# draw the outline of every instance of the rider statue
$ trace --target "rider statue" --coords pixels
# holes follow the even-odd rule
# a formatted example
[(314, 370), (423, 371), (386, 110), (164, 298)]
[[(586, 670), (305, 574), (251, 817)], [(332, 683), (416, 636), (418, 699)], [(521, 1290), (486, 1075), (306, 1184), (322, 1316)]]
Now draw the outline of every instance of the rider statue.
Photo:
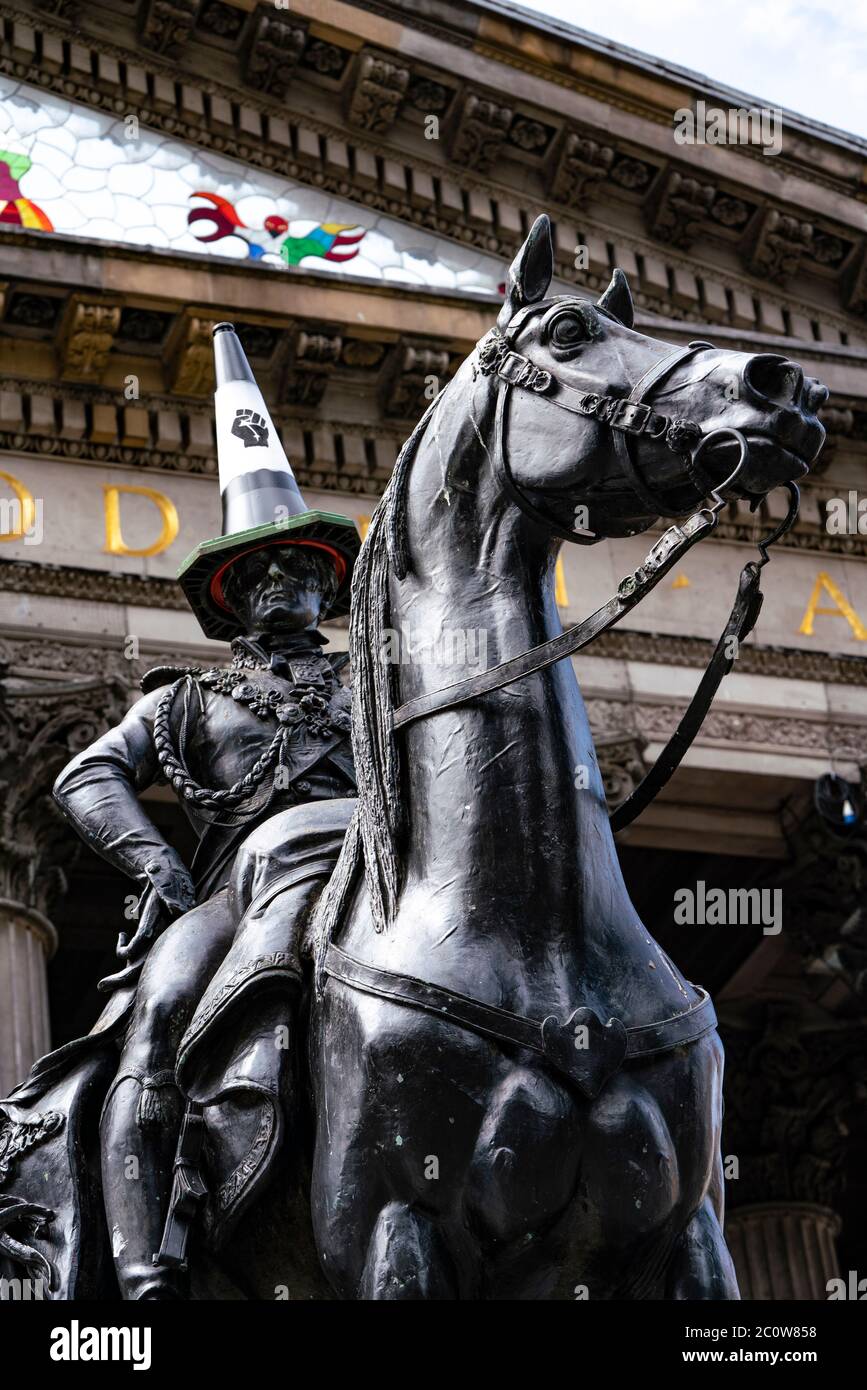
[[(339, 678), (343, 656), (327, 654), (318, 625), (324, 617), (347, 613), (350, 576), (359, 544), (354, 523), (341, 516), (308, 510), (233, 327), (218, 323), (215, 333), (217, 430), (224, 535), (199, 546), (180, 570), (179, 581), (207, 637), (231, 641), (231, 664), (210, 669), (160, 667), (143, 677), (144, 695), (120, 723), (74, 759), (56, 781), (55, 800), (87, 843), (140, 887), (136, 930), (118, 941), (123, 967), (99, 986), (113, 996), (93, 1034), (42, 1059), (9, 1101), (39, 1099), (61, 1074), (96, 1046), (116, 1049), (99, 1123), (103, 1201), (118, 1284), (124, 1299), (185, 1297), (186, 1224), (204, 1192), (198, 1161), (203, 1139), (203, 1103), (221, 1101), (208, 1114), (224, 1150), (224, 1173), (211, 1186), (210, 1226), (229, 1227), (260, 1185), (293, 1111), (295, 1022), (305, 923), (338, 854), (355, 795), (348, 693)], [(257, 827), (293, 807), (295, 832), (280, 861), (281, 915), (279, 925), (250, 911), (237, 931), (230, 877), (238, 848)], [(152, 822), (138, 794), (159, 782), (171, 784), (199, 842), (189, 867)], [(241, 1042), (223, 1024), (253, 992), (257, 998), (257, 1032)], [(247, 898), (267, 884), (267, 856), (245, 862)], [(179, 1052), (185, 1065), (185, 1095), (178, 1090)]]

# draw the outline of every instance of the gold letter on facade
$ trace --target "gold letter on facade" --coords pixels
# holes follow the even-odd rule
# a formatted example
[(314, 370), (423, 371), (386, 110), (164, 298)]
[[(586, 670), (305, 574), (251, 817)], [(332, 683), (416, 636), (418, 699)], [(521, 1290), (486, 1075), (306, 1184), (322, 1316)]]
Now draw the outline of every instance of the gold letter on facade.
[[(179, 518), (173, 502), (161, 492), (147, 487), (123, 485), (104, 485), (105, 500), (106, 552), (111, 554), (140, 557), (153, 556), (167, 549), (177, 537), (179, 529)], [(162, 531), (156, 542), (147, 548), (130, 548), (124, 542), (121, 529), (120, 510), (120, 493), (128, 493), (147, 497), (158, 508), (162, 521)]]
[(0, 470), (0, 478), (10, 486), (14, 494), (14, 499), (0, 499), (0, 541), (12, 541), (19, 540), (32, 531), (36, 520), (36, 508), (34, 498), (27, 488), (11, 473)]
[[(867, 640), (867, 629), (851, 605), (830, 576), (821, 570), (817, 576), (809, 602), (801, 625), (799, 629), (800, 634), (810, 636), (814, 634), (814, 615), (844, 616), (848, 622), (857, 640)], [(819, 600), (823, 588), (833, 601), (835, 607), (819, 606)]]

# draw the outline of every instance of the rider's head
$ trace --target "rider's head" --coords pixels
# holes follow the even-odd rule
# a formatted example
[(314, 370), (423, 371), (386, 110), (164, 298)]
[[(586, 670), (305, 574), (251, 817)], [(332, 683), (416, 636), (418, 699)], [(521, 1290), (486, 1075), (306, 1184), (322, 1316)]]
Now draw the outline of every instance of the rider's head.
[(263, 546), (239, 557), (226, 572), (223, 581), (223, 595), (226, 603), (239, 620), (246, 636), (256, 637), (268, 634), (293, 633), (317, 626), (323, 613), (333, 601), (338, 585), (338, 576), (328, 552), (312, 547), (288, 544)]

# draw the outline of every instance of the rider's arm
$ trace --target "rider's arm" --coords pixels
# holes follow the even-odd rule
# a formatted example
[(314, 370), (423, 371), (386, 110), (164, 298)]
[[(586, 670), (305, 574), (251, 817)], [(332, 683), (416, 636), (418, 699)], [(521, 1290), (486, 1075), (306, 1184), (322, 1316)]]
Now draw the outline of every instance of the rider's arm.
[(178, 853), (168, 844), (138, 801), (138, 794), (158, 780), (161, 775), (153, 739), (153, 718), (163, 691), (159, 689), (141, 698), (120, 723), (79, 754), (63, 769), (54, 786), (54, 796), (58, 805), (88, 844), (101, 856), (145, 888), (150, 882), (166, 905), (183, 911), (194, 902), (191, 878)]

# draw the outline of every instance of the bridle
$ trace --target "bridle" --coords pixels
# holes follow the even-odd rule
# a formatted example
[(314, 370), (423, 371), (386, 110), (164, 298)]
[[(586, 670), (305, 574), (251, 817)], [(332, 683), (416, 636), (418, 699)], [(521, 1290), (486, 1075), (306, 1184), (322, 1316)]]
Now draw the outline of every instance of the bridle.
[[(477, 345), (478, 369), (485, 375), (494, 375), (506, 385), (499, 392), (495, 416), (493, 448), (489, 451), (502, 489), (526, 516), (573, 544), (596, 544), (599, 538), (595, 533), (566, 528), (543, 512), (517, 484), (509, 466), (505, 441), (505, 422), (510, 388), (524, 389), (573, 414), (593, 418), (612, 430), (616, 456), (625, 482), (643, 509), (655, 517), (671, 510), (667, 500), (655, 492), (643, 476), (630, 448), (629, 439), (644, 439), (661, 444), (683, 460), (695, 494), (694, 505), (730, 484), (743, 468), (749, 456), (749, 445), (740, 431), (725, 427), (703, 434), (700, 424), (678, 417), (669, 417), (655, 411), (648, 397), (678, 367), (714, 346), (702, 340), (693, 341), (653, 363), (638, 379), (627, 396), (620, 397), (580, 390), (513, 349), (512, 344), (531, 313), (539, 313), (541, 305), (529, 305), (517, 312), (504, 332), (495, 327)], [(734, 437), (742, 453), (733, 474), (721, 484), (710, 477), (698, 463), (706, 448), (726, 436)]]
[[(651, 548), (641, 565), (622, 580), (615, 595), (600, 609), (557, 636), (483, 672), (407, 701), (392, 712), (394, 731), (432, 714), (455, 708), (544, 669), (582, 649), (628, 614), (693, 546), (716, 527), (726, 491), (742, 471), (749, 457), (749, 443), (739, 430), (725, 426), (704, 434), (697, 423), (656, 412), (647, 397), (675, 368), (713, 345), (697, 340), (659, 360), (640, 377), (625, 398), (578, 390), (510, 346), (529, 315), (543, 307), (535, 303), (517, 311), (504, 333), (494, 327), (477, 345), (477, 369), (501, 383), (496, 404), (492, 447), (487, 452), (504, 493), (528, 518), (571, 543), (594, 544), (600, 537), (568, 529), (542, 511), (517, 484), (509, 467), (505, 445), (505, 413), (510, 389), (524, 389), (569, 412), (594, 418), (610, 428), (625, 480), (637, 498), (654, 515), (662, 515), (669, 505), (654, 493), (641, 474), (629, 446), (630, 436), (660, 442), (687, 461), (688, 476), (699, 503), (710, 496), (713, 505), (700, 508), (682, 523), (669, 527)], [(738, 644), (751, 633), (761, 608), (760, 572), (769, 559), (768, 548), (790, 530), (798, 515), (800, 496), (796, 483), (785, 483), (791, 501), (786, 517), (758, 546), (760, 558), (743, 566), (732, 611), (691, 703), (674, 734), (645, 778), (610, 818), (615, 831), (634, 821), (671, 777), (698, 732), (723, 677), (732, 669)], [(699, 462), (709, 444), (729, 436), (740, 447), (736, 466), (727, 478), (717, 484), (706, 475)]]

